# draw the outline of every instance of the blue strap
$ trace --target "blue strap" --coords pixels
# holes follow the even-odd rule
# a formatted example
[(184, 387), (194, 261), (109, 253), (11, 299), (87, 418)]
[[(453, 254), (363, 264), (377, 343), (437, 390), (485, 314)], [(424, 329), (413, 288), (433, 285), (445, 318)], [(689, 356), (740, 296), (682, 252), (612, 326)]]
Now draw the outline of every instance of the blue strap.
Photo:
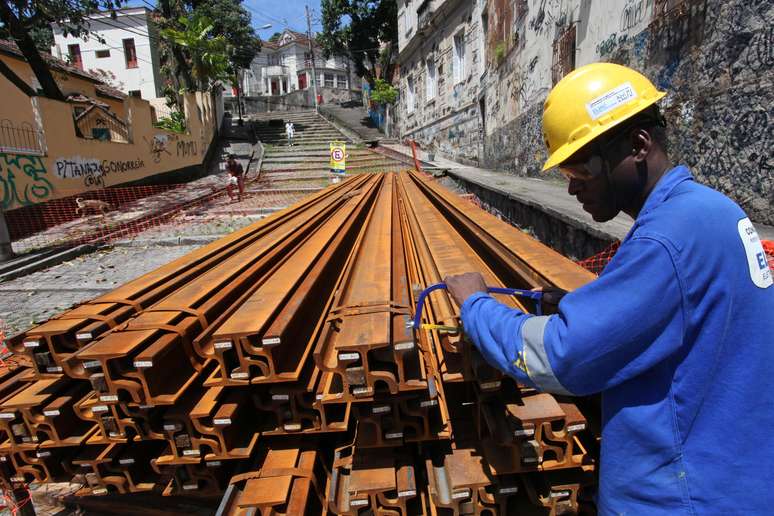
[[(528, 290), (497, 287), (491, 287), (487, 286), (487, 292), (493, 293), (517, 296), (531, 299), (535, 301), (537, 315), (542, 315), (541, 302), (544, 293)], [(416, 309), (413, 324), (413, 329), (419, 329), (421, 324), (421, 315), (426, 297), (433, 291), (441, 289), (447, 289), (446, 283), (438, 283), (428, 287), (421, 292), (417, 300)]]

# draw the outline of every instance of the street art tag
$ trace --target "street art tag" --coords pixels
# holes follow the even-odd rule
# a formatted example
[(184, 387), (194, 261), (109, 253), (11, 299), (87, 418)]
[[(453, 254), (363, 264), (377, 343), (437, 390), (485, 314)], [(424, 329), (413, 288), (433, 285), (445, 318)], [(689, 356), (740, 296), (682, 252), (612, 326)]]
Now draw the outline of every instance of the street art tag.
[(45, 164), (39, 156), (9, 154), (0, 153), (0, 209), (7, 210), (17, 207), (30, 205), (47, 200), (54, 193), (54, 187), (47, 177), (47, 172)]
[(772, 272), (769, 267), (762, 243), (754, 227), (749, 218), (745, 218), (738, 221), (738, 231), (744, 247), (748, 263), (749, 272), (753, 283), (760, 288), (769, 288), (774, 282), (774, 278), (772, 278)]
[(628, 81), (591, 101), (586, 104), (586, 108), (592, 120), (596, 120), (618, 107), (627, 103), (637, 97), (637, 93)]

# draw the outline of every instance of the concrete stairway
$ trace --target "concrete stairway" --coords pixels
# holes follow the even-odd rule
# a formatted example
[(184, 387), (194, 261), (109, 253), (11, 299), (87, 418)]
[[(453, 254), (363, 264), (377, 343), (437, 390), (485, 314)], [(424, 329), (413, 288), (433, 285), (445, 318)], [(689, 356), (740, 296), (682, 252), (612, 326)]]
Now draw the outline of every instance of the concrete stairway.
[(345, 141), (350, 141), (324, 119), (312, 110), (304, 112), (272, 113), (263, 114), (253, 118), (253, 127), (258, 138), (262, 143), (272, 145), (288, 145), (285, 129), (285, 123), (289, 121), (294, 124), (295, 131), (294, 146), (323, 145), (328, 146), (329, 142), (336, 140)]
[[(268, 182), (273, 181), (288, 185), (292, 182), (294, 188), (305, 185), (317, 187), (324, 186), (325, 181), (332, 182), (340, 180), (340, 176), (330, 173), (330, 141), (344, 141), (347, 145), (347, 174), (401, 170), (406, 166), (377, 152), (369, 150), (363, 145), (354, 144), (343, 134), (321, 116), (313, 111), (305, 112), (283, 112), (267, 113), (252, 117), (254, 130), (264, 146), (265, 150), (261, 171), (262, 180)], [(285, 134), (285, 125), (286, 121), (293, 121), (296, 131), (293, 145), (289, 147)]]

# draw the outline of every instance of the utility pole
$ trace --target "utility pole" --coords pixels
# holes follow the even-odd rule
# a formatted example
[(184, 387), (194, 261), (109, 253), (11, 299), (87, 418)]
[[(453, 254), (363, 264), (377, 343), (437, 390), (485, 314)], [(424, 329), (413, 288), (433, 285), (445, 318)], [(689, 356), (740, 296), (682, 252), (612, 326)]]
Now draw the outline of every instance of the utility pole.
[(235, 77), (235, 82), (237, 98), (238, 110), (238, 126), (243, 126), (243, 115), (241, 101), (241, 91), (240, 68), (236, 66)]
[(310, 10), (308, 4), (306, 7), (306, 14), (307, 20), (308, 30), (307, 34), (309, 42), (309, 49), (311, 58), (312, 70), (312, 80), (314, 99), (315, 110), (319, 111), (318, 94), (317, 79), (315, 59), (314, 52), (314, 48), (312, 39), (311, 18)]
[(10, 235), (2, 208), (0, 208), (0, 262), (8, 260), (14, 257), (14, 253), (12, 249)]

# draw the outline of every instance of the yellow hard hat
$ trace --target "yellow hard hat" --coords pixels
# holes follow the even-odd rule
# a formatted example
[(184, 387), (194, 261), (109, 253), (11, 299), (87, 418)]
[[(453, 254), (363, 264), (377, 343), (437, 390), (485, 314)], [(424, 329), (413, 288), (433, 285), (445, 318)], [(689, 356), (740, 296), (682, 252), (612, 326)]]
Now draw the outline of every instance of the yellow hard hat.
[(642, 74), (625, 66), (609, 63), (593, 63), (574, 70), (555, 85), (545, 101), (543, 119), (543, 136), (550, 155), (544, 166), (545, 171), (562, 163), (582, 147), (608, 130), (652, 105), (663, 97), (666, 93), (660, 91)]

